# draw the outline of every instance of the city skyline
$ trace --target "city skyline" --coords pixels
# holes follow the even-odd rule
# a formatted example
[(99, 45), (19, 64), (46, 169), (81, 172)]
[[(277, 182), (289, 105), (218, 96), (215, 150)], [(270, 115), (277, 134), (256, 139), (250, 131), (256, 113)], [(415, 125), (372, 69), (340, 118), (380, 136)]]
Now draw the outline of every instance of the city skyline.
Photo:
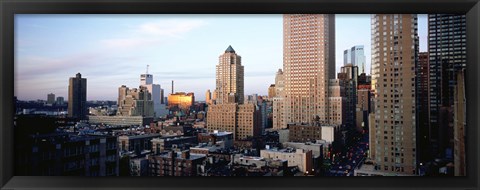
[[(48, 93), (52, 93), (58, 96), (67, 97), (68, 78), (78, 72), (88, 79), (87, 100), (117, 100), (117, 86), (125, 85), (138, 88), (140, 75), (145, 73), (147, 65), (151, 65), (148, 73), (154, 75), (154, 84), (160, 84), (166, 92), (170, 92), (170, 82), (174, 79), (176, 92), (194, 92), (198, 100), (205, 101), (205, 90), (215, 90), (215, 67), (219, 55), (230, 44), (240, 53), (243, 59), (242, 63), (245, 67), (245, 95), (254, 94), (266, 95), (270, 84), (274, 84), (276, 71), (283, 66), (282, 55), (282, 15), (166, 15), (17, 15), (15, 29), (15, 95), (21, 100), (46, 99)], [(366, 72), (370, 74), (370, 15), (365, 15), (336, 15), (336, 32), (335, 65), (337, 74), (343, 64), (343, 50), (356, 45), (365, 45)], [(426, 15), (419, 15), (420, 51), (426, 51)], [(194, 85), (190, 82), (192, 79), (196, 81)]]

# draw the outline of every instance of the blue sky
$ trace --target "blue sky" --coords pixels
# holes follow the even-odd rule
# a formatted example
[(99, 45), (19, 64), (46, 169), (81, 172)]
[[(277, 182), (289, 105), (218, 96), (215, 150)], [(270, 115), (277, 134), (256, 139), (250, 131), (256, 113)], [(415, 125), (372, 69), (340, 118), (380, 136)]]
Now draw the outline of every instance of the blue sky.
[[(68, 79), (79, 72), (87, 79), (87, 100), (116, 100), (119, 86), (139, 87), (139, 75), (146, 72), (146, 65), (150, 65), (149, 73), (154, 75), (154, 83), (160, 84), (167, 94), (171, 91), (171, 80), (175, 80), (175, 91), (194, 92), (197, 100), (204, 100), (206, 89), (215, 89), (215, 66), (218, 62), (218, 58), (230, 44), (242, 58), (242, 64), (245, 68), (245, 94), (267, 94), (267, 88), (273, 83), (276, 71), (282, 67), (283, 42), (282, 15), (20, 15), (15, 16), (15, 94), (21, 100), (46, 99), (48, 93), (53, 93), (59, 96), (68, 97)], [(338, 71), (343, 63), (343, 50), (356, 45), (365, 45), (367, 71), (370, 67), (370, 15), (336, 15), (336, 66)], [(426, 15), (419, 15), (420, 51), (426, 51)]]

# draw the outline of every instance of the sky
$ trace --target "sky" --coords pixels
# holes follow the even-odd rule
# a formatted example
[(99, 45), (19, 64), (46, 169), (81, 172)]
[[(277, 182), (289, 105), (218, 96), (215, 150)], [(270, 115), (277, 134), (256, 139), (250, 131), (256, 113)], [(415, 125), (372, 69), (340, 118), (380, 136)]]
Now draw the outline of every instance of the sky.
[[(134, 89), (140, 85), (140, 74), (146, 73), (147, 65), (149, 65), (148, 73), (153, 75), (155, 84), (160, 84), (167, 94), (171, 92), (171, 80), (175, 81), (175, 92), (194, 92), (196, 100), (201, 101), (205, 100), (205, 93), (209, 88), (212, 92), (215, 88), (215, 67), (218, 63), (218, 58), (230, 44), (241, 58), (245, 69), (245, 95), (253, 94), (266, 95), (270, 84), (274, 84), (275, 72), (283, 66), (283, 40), (282, 15), (109, 15), (46, 15), (15, 14), (15, 85), (15, 94), (19, 100), (29, 100), (46, 99), (48, 93), (53, 93), (57, 96), (68, 97), (68, 79), (81, 72), (83, 78), (87, 78), (87, 100), (117, 100), (119, 86), (124, 85)], [(370, 31), (370, 15), (343, 15), (336, 15), (336, 73), (343, 64), (343, 51), (355, 45), (365, 45), (366, 71), (370, 71)], [(426, 51), (427, 25), (426, 15), (419, 15), (419, 23), (420, 51)]]

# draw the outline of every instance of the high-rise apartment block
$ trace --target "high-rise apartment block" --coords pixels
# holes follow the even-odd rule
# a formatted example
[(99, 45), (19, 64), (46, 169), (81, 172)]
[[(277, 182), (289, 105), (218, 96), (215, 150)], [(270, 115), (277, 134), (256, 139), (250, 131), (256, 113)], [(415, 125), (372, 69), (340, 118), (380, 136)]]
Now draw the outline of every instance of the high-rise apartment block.
[(87, 92), (87, 79), (82, 77), (80, 73), (77, 73), (75, 77), (71, 77), (69, 80), (69, 84), (68, 111), (68, 116), (74, 118), (81, 119), (85, 119), (87, 114), (86, 100)]
[(417, 165), (416, 136), (416, 132), (415, 81), (415, 69), (418, 58), (418, 53), (417, 14), (374, 14), (371, 19), (372, 33), (372, 83), (375, 87), (375, 112), (373, 118), (373, 125), (370, 132), (373, 136), (373, 146), (370, 147), (370, 151), (374, 152), (374, 160), (376, 168), (384, 172), (396, 174), (416, 174)]
[(55, 103), (55, 94), (51, 93), (47, 95), (47, 104), (50, 104), (51, 105)]
[(241, 56), (237, 55), (234, 49), (230, 45), (225, 51), (225, 53), (219, 56), (219, 63), (216, 67), (216, 101), (218, 104), (229, 103), (236, 103), (243, 104), (244, 100), (244, 66), (241, 65)]
[(429, 106), (430, 134), (431, 154), (437, 158), (452, 158), (453, 140), (453, 110), (454, 94), (456, 82), (456, 73), (466, 67), (466, 15), (438, 14), (428, 14), (428, 28), (429, 66)]
[(140, 86), (137, 90), (137, 88), (130, 89), (124, 85), (119, 88), (118, 103), (117, 101), (118, 107), (117, 116), (133, 116), (154, 117), (154, 104), (151, 98), (151, 94), (146, 87)]
[(283, 19), (284, 42), (283, 47), (284, 51), (283, 64), (284, 69), (285, 85), (284, 107), (286, 123), (312, 123), (314, 119), (318, 116), (322, 123), (330, 123), (329, 115), (328, 88), (329, 79), (335, 79), (335, 15), (309, 14), (284, 14)]

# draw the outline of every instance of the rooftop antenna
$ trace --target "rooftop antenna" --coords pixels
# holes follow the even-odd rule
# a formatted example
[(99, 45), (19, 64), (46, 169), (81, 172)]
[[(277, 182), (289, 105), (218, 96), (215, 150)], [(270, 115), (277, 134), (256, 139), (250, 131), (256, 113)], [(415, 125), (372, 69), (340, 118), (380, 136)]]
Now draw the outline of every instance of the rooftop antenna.
[(148, 74), (148, 71), (149, 65), (147, 65), (146, 74)]

